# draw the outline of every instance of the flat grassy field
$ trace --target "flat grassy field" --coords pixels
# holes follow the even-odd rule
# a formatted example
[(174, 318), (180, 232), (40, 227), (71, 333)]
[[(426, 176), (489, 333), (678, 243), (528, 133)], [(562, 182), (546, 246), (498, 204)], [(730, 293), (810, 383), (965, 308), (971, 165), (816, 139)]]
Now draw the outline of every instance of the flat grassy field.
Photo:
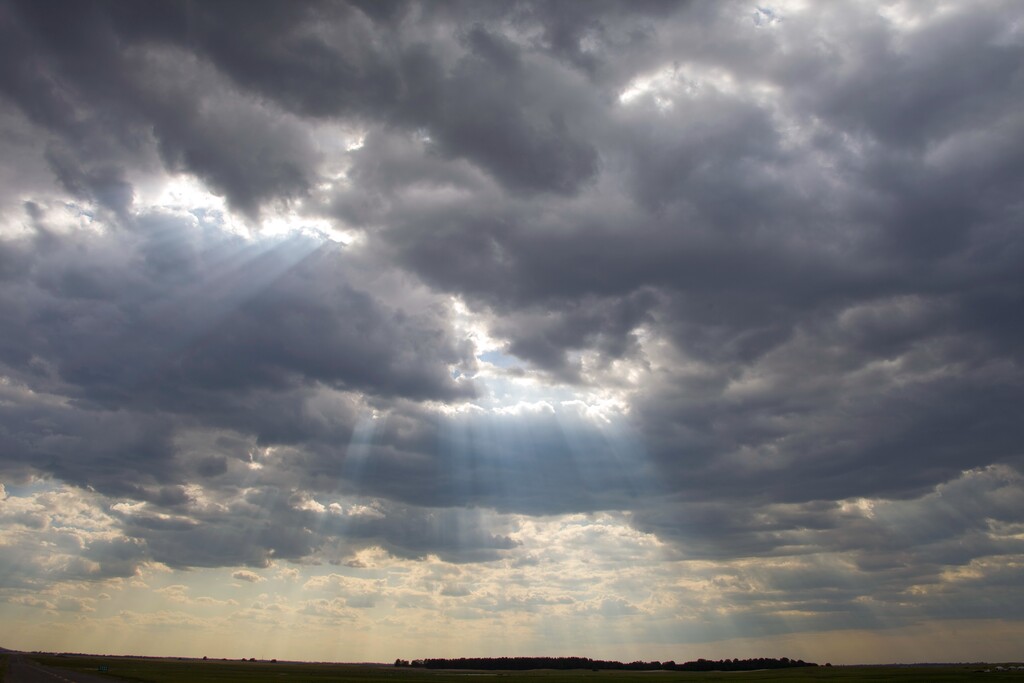
[(95, 657), (32, 656), (40, 664), (96, 673), (101, 665), (108, 667), (107, 675), (113, 680), (125, 680), (149, 683), (280, 683), (287, 680), (318, 683), (477, 683), (480, 678), (500, 678), (502, 683), (637, 683), (671, 683), (734, 681), (738, 678), (744, 681), (894, 681), (945, 682), (999, 680), (1024, 680), (1024, 671), (978, 673), (979, 666), (904, 667), (824, 667), (747, 672), (671, 672), (571, 671), (481, 672), (431, 670), (339, 664), (284, 663)]

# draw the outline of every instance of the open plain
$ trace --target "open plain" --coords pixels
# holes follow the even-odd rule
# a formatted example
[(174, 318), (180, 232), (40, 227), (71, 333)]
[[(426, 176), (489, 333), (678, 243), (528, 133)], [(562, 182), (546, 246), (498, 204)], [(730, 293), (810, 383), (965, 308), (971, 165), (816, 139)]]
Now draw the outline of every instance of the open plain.
[(135, 681), (141, 683), (262, 683), (289, 681), (320, 683), (465, 683), (482, 676), (501, 678), (503, 683), (585, 683), (593, 679), (597, 683), (646, 683), (653, 676), (665, 683), (732, 681), (739, 677), (746, 681), (902, 681), (939, 682), (1024, 680), (1024, 670), (1000, 670), (991, 664), (970, 664), (923, 666), (845, 666), (742, 672), (637, 672), (579, 670), (569, 671), (540, 670), (512, 672), (473, 672), (396, 668), (386, 665), (283, 662), (104, 657), (92, 656), (10, 655), (5, 677), (0, 676), (0, 683), (55, 683), (62, 680), (77, 683), (96, 683), (100, 681)]

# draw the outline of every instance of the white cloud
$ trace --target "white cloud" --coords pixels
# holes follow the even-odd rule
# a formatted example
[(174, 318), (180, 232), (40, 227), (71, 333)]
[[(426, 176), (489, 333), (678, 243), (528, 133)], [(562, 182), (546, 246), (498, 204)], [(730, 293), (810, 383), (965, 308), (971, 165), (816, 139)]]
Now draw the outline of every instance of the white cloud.
[(249, 570), (238, 570), (232, 573), (233, 578), (249, 583), (259, 583), (265, 581), (265, 578), (256, 573)]

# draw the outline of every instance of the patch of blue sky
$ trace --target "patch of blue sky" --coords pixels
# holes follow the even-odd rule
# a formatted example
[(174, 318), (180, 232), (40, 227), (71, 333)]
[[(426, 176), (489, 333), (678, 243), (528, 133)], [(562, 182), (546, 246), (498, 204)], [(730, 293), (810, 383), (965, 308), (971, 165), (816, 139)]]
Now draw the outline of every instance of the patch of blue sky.
[(8, 496), (20, 498), (31, 497), (41, 494), (55, 491), (61, 488), (62, 484), (53, 480), (33, 479), (23, 483), (12, 483), (5, 481), (0, 481), (3, 486), (3, 490)]
[(500, 368), (505, 368), (522, 367), (521, 361), (516, 357), (497, 350), (491, 350), (479, 355), (478, 359)]

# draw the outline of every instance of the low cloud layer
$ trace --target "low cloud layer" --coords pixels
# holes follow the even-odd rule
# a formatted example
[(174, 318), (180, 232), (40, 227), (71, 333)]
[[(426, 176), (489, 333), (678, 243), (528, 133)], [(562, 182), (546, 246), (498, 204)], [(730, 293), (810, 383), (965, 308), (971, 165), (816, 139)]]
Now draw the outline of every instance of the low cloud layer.
[[(533, 611), (566, 618), (634, 619), (636, 644), (768, 636), (814, 630), (873, 629), (960, 618), (1018, 621), (1022, 554), (1024, 246), (1020, 198), (1024, 189), (1024, 14), (1015, 2), (938, 5), (910, 1), (880, 6), (724, 3), (224, 3), (6, 2), (0, 18), (0, 446), (1, 592), (11, 606), (59, 613), (69, 587), (135, 579), (149, 571), (223, 570), (255, 591), (273, 568), (347, 567), (347, 580), (304, 574), (317, 588), (354, 581), (375, 552), (407, 571), (438, 563), (454, 573), (425, 594), (407, 585), (361, 584), (348, 602), (323, 594), (286, 608), (323, 619), (389, 619), (383, 609), (441, 609), (458, 619)], [(589, 579), (580, 548), (614, 557), (639, 538), (647, 550), (635, 555), (657, 592), (612, 582), (587, 595), (554, 591), (550, 571), (522, 570), (519, 593), (495, 594), (496, 568), (564, 564), (578, 582)], [(573, 542), (565, 557), (538, 558), (545, 536), (600, 517), (620, 535)], [(704, 632), (667, 614), (686, 609), (708, 615)], [(80, 594), (79, 610), (103, 610), (104, 600)]]

